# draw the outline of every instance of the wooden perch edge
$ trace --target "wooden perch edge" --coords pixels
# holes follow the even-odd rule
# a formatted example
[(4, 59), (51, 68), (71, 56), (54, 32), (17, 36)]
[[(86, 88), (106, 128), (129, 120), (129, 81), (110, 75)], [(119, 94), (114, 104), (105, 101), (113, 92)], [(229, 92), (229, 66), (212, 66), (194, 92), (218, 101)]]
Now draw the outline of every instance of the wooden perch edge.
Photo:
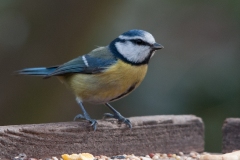
[(188, 153), (191, 151), (195, 151), (200, 152), (204, 151), (204, 126), (201, 118), (191, 115), (187, 115), (175, 116), (171, 115), (167, 116), (164, 115), (160, 116), (132, 117), (128, 119), (132, 122), (133, 128), (130, 130), (125, 124), (118, 124), (116, 120), (98, 120), (98, 127), (95, 133), (89, 123), (85, 121), (75, 122), (66, 122), (42, 124), (19, 125), (5, 126), (0, 126), (0, 158), (12, 158), (20, 153), (24, 153), (28, 155), (28, 157), (42, 158), (54, 156), (58, 157), (63, 154), (82, 153), (87, 152), (96, 155), (107, 155), (109, 156), (121, 154), (126, 154), (145, 155), (152, 152), (155, 153), (176, 153), (180, 152)]

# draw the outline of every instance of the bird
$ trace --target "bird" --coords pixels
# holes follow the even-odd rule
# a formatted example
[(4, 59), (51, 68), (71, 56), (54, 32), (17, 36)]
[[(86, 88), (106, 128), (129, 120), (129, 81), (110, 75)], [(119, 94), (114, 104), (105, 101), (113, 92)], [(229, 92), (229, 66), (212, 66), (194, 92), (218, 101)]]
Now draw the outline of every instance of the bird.
[(132, 125), (129, 119), (126, 118), (108, 103), (121, 99), (137, 88), (143, 80), (147, 72), (149, 61), (157, 50), (164, 48), (163, 45), (156, 42), (152, 34), (146, 31), (138, 29), (133, 29), (123, 33), (113, 40), (109, 45), (97, 48), (88, 53), (78, 57), (63, 64), (50, 67), (45, 67), (27, 68), (17, 71), (18, 74), (24, 75), (43, 76), (43, 78), (49, 78), (55, 76), (71, 90), (72, 90), (76, 97), (76, 100), (82, 110), (82, 114), (75, 115), (74, 121), (78, 119), (83, 119), (88, 121), (95, 131), (97, 127), (97, 120), (91, 118), (82, 103), (105, 104), (113, 113), (105, 113), (104, 118), (113, 118), (117, 119), (119, 123), (125, 123), (131, 130)]

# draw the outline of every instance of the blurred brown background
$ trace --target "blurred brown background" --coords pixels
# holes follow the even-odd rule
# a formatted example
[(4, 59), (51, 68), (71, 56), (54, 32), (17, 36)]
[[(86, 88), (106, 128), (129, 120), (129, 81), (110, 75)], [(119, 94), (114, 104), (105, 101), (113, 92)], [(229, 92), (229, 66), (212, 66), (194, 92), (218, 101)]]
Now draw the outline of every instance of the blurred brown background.
[[(71, 121), (75, 115), (81, 112), (72, 93), (55, 78), (44, 80), (39, 77), (15, 76), (14, 71), (24, 68), (31, 67), (51, 66), (63, 63), (80, 55), (87, 53), (98, 46), (106, 45), (120, 34), (131, 29), (142, 29), (151, 32), (157, 41), (166, 47), (157, 52), (151, 61), (148, 73), (144, 81), (137, 90), (125, 98), (113, 103), (114, 107), (127, 117), (132, 116), (154, 115), (159, 114), (194, 114), (203, 118), (206, 129), (206, 151), (221, 152), (221, 127), (225, 117), (240, 117), (240, 2), (236, 0), (227, 1), (219, 0), (206, 1), (188, 0), (164, 0), (160, 1), (156, 0), (149, 1), (145, 0), (119, 1), (106, 0), (102, 1), (81, 1), (73, 0), (69, 1), (57, 0), (0, 0), (0, 62), (1, 66), (0, 93), (0, 125), (4, 125), (57, 122), (64, 121)], [(100, 119), (104, 113), (110, 111), (103, 105), (97, 105), (85, 104), (90, 115), (94, 118)]]

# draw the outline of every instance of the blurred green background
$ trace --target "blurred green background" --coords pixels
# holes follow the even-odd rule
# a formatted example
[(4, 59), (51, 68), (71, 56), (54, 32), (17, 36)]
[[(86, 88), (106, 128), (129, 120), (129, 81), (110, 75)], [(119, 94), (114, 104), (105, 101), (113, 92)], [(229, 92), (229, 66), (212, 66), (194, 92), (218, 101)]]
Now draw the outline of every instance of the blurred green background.
[[(86, 1), (73, 0), (69, 1), (57, 0), (0, 0), (0, 62), (1, 68), (0, 91), (0, 125), (9, 125), (71, 121), (75, 115), (81, 112), (72, 93), (55, 78), (44, 80), (38, 77), (15, 76), (13, 72), (22, 68), (48, 66), (61, 64), (78, 56), (87, 53), (98, 46), (108, 45), (110, 41), (125, 31), (132, 29), (143, 29), (153, 34), (157, 42), (164, 45), (164, 49), (157, 52), (149, 65), (149, 70), (145, 79), (138, 89), (127, 97), (111, 104), (126, 117), (133, 116), (153, 115), (160, 114), (194, 114), (204, 119), (206, 132), (206, 152), (221, 152), (221, 129), (224, 119), (228, 117), (240, 117), (240, 2), (236, 0), (227, 1), (221, 0), (203, 1), (191, 0), (166, 0), (158, 1), (136, 0), (128, 1), (124, 0)], [(110, 112), (104, 105), (97, 105), (85, 104), (90, 115), (94, 118), (101, 119), (104, 112)]]

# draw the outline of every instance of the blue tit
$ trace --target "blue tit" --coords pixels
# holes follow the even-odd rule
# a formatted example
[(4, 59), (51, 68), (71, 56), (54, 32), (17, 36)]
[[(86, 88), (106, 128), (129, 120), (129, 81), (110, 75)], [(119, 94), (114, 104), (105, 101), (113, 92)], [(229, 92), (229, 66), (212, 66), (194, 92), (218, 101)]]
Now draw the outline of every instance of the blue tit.
[(78, 115), (73, 119), (84, 119), (90, 122), (95, 131), (97, 126), (97, 121), (91, 118), (83, 106), (83, 102), (88, 102), (98, 104), (105, 104), (114, 113), (105, 113), (104, 116), (108, 118), (114, 118), (121, 122), (126, 124), (130, 128), (132, 128), (131, 122), (112, 107), (109, 103), (117, 100), (126, 96), (140, 85), (146, 74), (148, 67), (149, 60), (151, 59), (155, 52), (155, 51), (163, 48), (163, 46), (155, 42), (154, 36), (148, 32), (141, 30), (133, 29), (135, 30), (130, 30), (122, 34), (111, 42), (108, 46), (96, 48), (89, 53), (74, 59), (61, 65), (50, 67), (28, 68), (18, 71), (19, 74), (28, 75), (44, 76), (45, 79), (56, 75), (64, 84), (71, 89), (76, 96), (76, 100), (80, 107), (83, 113)]

